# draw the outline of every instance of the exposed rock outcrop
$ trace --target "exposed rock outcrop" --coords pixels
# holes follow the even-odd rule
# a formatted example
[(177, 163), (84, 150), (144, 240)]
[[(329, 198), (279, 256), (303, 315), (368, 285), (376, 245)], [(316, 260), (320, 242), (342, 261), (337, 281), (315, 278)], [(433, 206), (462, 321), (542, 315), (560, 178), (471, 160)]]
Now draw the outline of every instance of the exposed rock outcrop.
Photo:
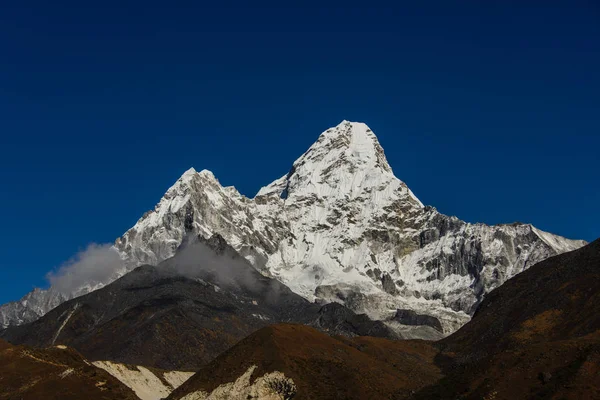
[(398, 322), (405, 325), (422, 325), (429, 326), (443, 333), (443, 329), (441, 324), (437, 318), (427, 315), (422, 315), (418, 314), (411, 310), (397, 310), (397, 311), (393, 319)]

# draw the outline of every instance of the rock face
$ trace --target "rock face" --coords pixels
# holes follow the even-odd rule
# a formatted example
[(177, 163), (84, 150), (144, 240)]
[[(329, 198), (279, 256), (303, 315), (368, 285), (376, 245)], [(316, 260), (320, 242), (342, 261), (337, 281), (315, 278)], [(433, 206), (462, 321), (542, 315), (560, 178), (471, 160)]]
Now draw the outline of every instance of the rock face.
[(362, 336), (385, 337), (389, 338), (394, 336), (390, 331), (388, 326), (378, 321), (372, 321), (364, 314), (356, 314), (345, 306), (337, 303), (330, 303), (325, 305), (318, 311), (318, 319), (311, 321), (310, 325), (332, 335), (355, 336), (355, 335)]
[(14, 343), (44, 347), (60, 343), (75, 348), (92, 361), (109, 360), (127, 364), (151, 366), (169, 370), (195, 371), (254, 331), (273, 323), (292, 322), (310, 325), (329, 333), (348, 336), (367, 335), (394, 338), (399, 337), (383, 323), (355, 313), (339, 304), (324, 306), (313, 303), (294, 293), (279, 281), (264, 276), (255, 270), (247, 260), (239, 255), (217, 235), (207, 241), (201, 237), (198, 241), (187, 239), (174, 256), (155, 267), (146, 265), (138, 268), (103, 288), (64, 303), (34, 322), (9, 328), (0, 332), (0, 336)]
[(44, 315), (50, 310), (61, 304), (68, 299), (68, 295), (66, 295), (53, 288), (47, 290), (43, 290), (36, 288), (18, 301), (5, 304), (0, 307), (0, 329), (12, 325), (18, 325), (33, 321)]
[(441, 324), (437, 318), (427, 315), (422, 315), (418, 314), (411, 310), (397, 310), (397, 311), (393, 319), (399, 322), (404, 325), (423, 326), (429, 326), (441, 332), (443, 328)]
[[(263, 274), (277, 279), (308, 300), (337, 301), (360, 313), (367, 313), (371, 318), (385, 320), (393, 318), (396, 309), (405, 309), (438, 318), (445, 333), (453, 332), (469, 320), (476, 306), (486, 294), (510, 278), (545, 258), (581, 247), (586, 242), (569, 240), (539, 230), (528, 224), (489, 226), (482, 224), (472, 224), (441, 214), (434, 207), (425, 207), (402, 181), (395, 176), (374, 133), (363, 123), (344, 122), (322, 133), (317, 140), (292, 166), (288, 173), (261, 189), (253, 199), (245, 197), (232, 187), (223, 187), (210, 171), (189, 170), (171, 187), (153, 210), (148, 212), (114, 244), (125, 261), (124, 269), (115, 273), (114, 280), (141, 264), (156, 264), (172, 256), (188, 234), (198, 234), (208, 238), (217, 232)], [(42, 310), (30, 313), (27, 301), (0, 308), (0, 320), (4, 326), (30, 321), (57, 305), (50, 302)], [(39, 291), (36, 296), (42, 298), (51, 292)]]
[(414, 399), (524, 399), (543, 398), (566, 399), (600, 399), (600, 238), (583, 248), (544, 260), (488, 294), (477, 310), (472, 320), (458, 331), (435, 344), (441, 351), (437, 359), (446, 377), (422, 390)]
[[(537, 264), (487, 295), (471, 320), (457, 332), (435, 343), (419, 340), (392, 341), (373, 337), (331, 337), (306, 326), (284, 324), (272, 325), (256, 332), (241, 341), (199, 371), (170, 395), (169, 399), (239, 398), (240, 390), (261, 385), (261, 378), (275, 372), (280, 378), (292, 380), (295, 391), (293, 399), (410, 399), (414, 400), (497, 399), (600, 399), (600, 239), (583, 248), (550, 258)], [(222, 396), (207, 397), (214, 393)]]

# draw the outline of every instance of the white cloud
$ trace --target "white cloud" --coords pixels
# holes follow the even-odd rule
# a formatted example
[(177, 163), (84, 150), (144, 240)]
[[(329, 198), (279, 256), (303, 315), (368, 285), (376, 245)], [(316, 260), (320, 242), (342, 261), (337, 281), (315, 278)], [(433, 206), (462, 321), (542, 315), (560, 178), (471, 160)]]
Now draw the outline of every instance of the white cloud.
[(88, 285), (107, 284), (113, 280), (116, 273), (124, 268), (123, 263), (119, 255), (111, 244), (100, 244), (92, 243), (84, 250), (79, 252), (71, 259), (63, 264), (55, 271), (49, 272), (46, 277), (54, 288), (66, 294), (74, 293), (83, 286)]

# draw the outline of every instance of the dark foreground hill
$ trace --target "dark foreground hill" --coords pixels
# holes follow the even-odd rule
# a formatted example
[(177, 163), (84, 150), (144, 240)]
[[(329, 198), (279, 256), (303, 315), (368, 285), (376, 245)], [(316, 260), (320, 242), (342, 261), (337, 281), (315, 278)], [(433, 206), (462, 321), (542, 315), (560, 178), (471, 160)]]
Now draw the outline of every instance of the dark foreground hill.
[(439, 342), (399, 341), (364, 337), (356, 338), (330, 337), (310, 328), (296, 325), (279, 325), (265, 328), (248, 337), (207, 365), (171, 395), (171, 399), (203, 399), (210, 394), (215, 398), (266, 399), (467, 399), (600, 399), (600, 239), (579, 250), (551, 258), (529, 269), (490, 294), (482, 303), (471, 322), (453, 335)]
[(436, 360), (446, 375), (440, 382), (422, 393), (421, 398), (480, 398), (513, 399), (517, 398), (600, 399), (600, 239), (580, 249), (547, 259), (513, 278), (487, 296), (470, 322), (454, 334), (438, 343), (441, 351)]
[(91, 360), (108, 360), (173, 370), (196, 370), (246, 336), (267, 325), (282, 322), (306, 323), (333, 334), (396, 337), (382, 322), (375, 322), (363, 315), (358, 315), (338, 304), (322, 306), (309, 302), (276, 280), (264, 277), (239, 255), (218, 235), (207, 241), (192, 241), (181, 248), (175, 256), (156, 267), (142, 266), (102, 289), (64, 303), (33, 323), (7, 329), (1, 336), (14, 343), (43, 347), (59, 344), (70, 345)]
[(0, 340), (0, 399), (36, 400), (41, 399), (68, 399), (133, 400), (138, 398), (133, 392), (110, 374), (90, 364), (77, 352), (63, 346), (44, 349), (35, 349), (23, 346), (13, 346), (4, 341)]
[[(337, 338), (331, 337), (310, 327), (300, 325), (282, 324), (264, 328), (246, 338), (200, 371), (171, 395), (169, 399), (201, 399), (203, 393), (211, 393), (220, 385), (235, 382), (223, 398), (257, 399), (278, 398), (313, 399), (386, 399), (405, 398), (415, 391), (441, 378), (440, 370), (432, 363), (437, 351), (432, 345), (422, 341), (392, 341), (373, 337)], [(244, 380), (247, 372), (249, 379)]]
[[(191, 243), (174, 258), (158, 267), (141, 267), (105, 288), (62, 305), (35, 323), (5, 331), (3, 335), (11, 340), (44, 346), (61, 343), (67, 343), (96, 359), (109, 359), (156, 367), (177, 368), (200, 368), (199, 372), (171, 394), (170, 399), (254, 399), (259, 400), (306, 399), (600, 399), (600, 239), (576, 251), (547, 259), (512, 279), (486, 297), (470, 322), (454, 334), (438, 342), (389, 340), (382, 337), (360, 337), (355, 335), (390, 336), (384, 325), (354, 314), (340, 305), (319, 306), (306, 301), (275, 280), (263, 277), (248, 265), (218, 237), (210, 243)], [(17, 375), (29, 366), (14, 367)], [(345, 336), (330, 336), (322, 331)]]

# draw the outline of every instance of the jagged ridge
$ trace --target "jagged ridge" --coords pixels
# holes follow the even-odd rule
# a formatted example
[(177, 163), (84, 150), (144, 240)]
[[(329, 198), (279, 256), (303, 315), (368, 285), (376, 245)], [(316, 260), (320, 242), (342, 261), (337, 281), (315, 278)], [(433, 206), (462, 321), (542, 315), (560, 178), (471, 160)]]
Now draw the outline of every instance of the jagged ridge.
[[(127, 264), (113, 279), (142, 264), (156, 264), (173, 255), (185, 236), (192, 232), (208, 238), (217, 232), (264, 275), (275, 277), (309, 300), (337, 301), (377, 319), (392, 319), (399, 308), (438, 318), (445, 333), (452, 332), (465, 323), (485, 294), (519, 272), (550, 256), (580, 247), (584, 241), (572, 241), (540, 231), (528, 224), (492, 226), (468, 223), (441, 214), (432, 207), (425, 207), (402, 181), (396, 178), (375, 135), (365, 124), (345, 121), (322, 133), (314, 144), (295, 162), (288, 173), (261, 189), (253, 199), (243, 196), (234, 187), (223, 187), (210, 171), (189, 169), (166, 193), (154, 210), (148, 212), (114, 244)], [(37, 317), (39, 313), (14, 318), (14, 312), (3, 307), (0, 314), (4, 325), (25, 322)], [(414, 327), (398, 326), (398, 322), (388, 321), (406, 336)]]

